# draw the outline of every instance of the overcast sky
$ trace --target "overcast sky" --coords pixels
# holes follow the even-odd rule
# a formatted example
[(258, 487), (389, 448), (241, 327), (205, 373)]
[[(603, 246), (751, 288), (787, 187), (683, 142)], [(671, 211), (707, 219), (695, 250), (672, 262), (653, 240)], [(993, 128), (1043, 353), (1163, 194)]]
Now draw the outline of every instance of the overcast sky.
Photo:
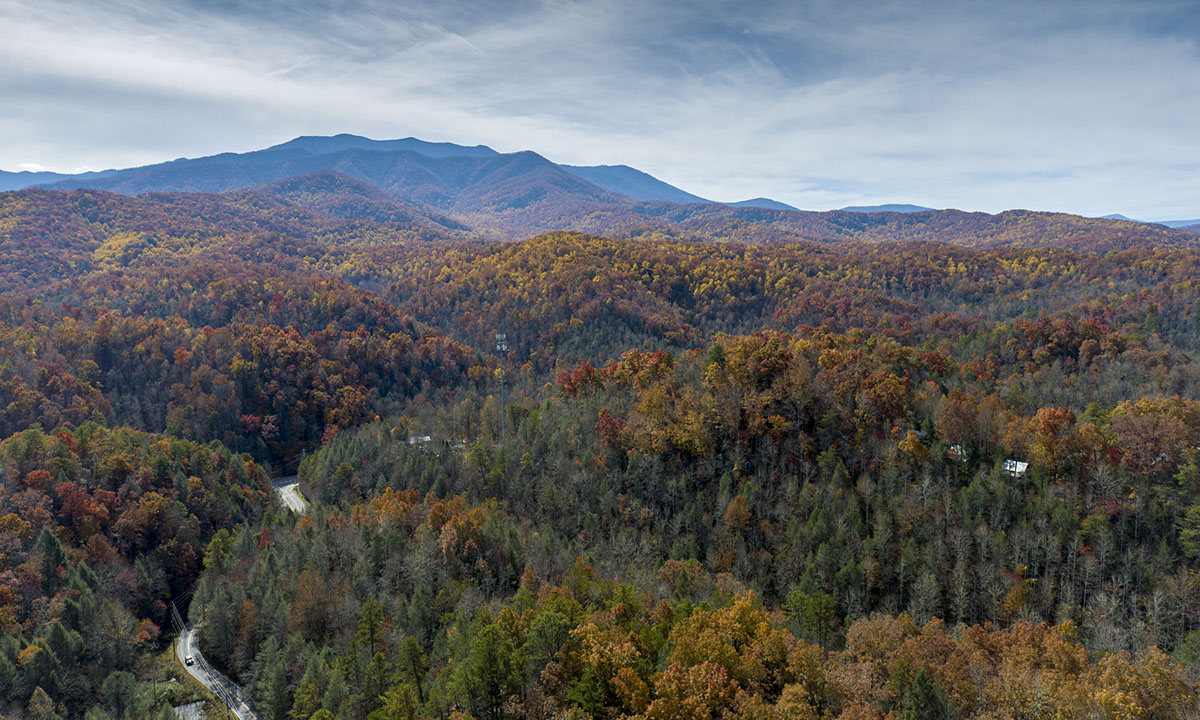
[(347, 0), (105, 0), (0, 0), (0, 169), (98, 169), (264, 147), (303, 134), (349, 133), (490, 145), (500, 151), (531, 149), (564, 164), (630, 164), (691, 192), (720, 201), (765, 195), (809, 210), (896, 201), (986, 211), (1023, 208), (1168, 219), (1200, 216), (1200, 3), (1141, 1), (846, 2), (842, 1), (502, 2)]

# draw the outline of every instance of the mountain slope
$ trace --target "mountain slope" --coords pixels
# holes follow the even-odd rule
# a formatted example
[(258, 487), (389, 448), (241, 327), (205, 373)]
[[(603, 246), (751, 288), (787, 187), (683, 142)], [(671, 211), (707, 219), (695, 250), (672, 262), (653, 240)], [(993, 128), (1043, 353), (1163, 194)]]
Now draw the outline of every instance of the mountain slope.
[(695, 203), (707, 203), (711, 201), (677, 188), (637, 169), (624, 165), (579, 166), (561, 165), (564, 170), (602, 188), (639, 200), (648, 201), (668, 201), (682, 204)]
[[(0, 294), (40, 287), (107, 268), (133, 267), (143, 263), (166, 265), (190, 262), (209, 251), (244, 261), (268, 263), (281, 270), (338, 252), (338, 247), (402, 247), (407, 244), (461, 240), (466, 236), (453, 221), (394, 203), (386, 203), (334, 176), (291, 180), (280, 185), (221, 194), (191, 193), (155, 193), (131, 196), (96, 190), (54, 191), (38, 188), (0, 193)], [(335, 214), (358, 203), (386, 221), (339, 217)]]
[[(936, 242), (976, 248), (1021, 247), (1061, 248), (1084, 252), (1167, 247), (1200, 247), (1200, 238), (1195, 233), (1148, 224), (1087, 218), (1069, 214), (1013, 210), (994, 215), (953, 210), (930, 210), (906, 213), (899, 212), (793, 211), (719, 205), (678, 205), (667, 203), (641, 203), (632, 208), (641, 223), (640, 234), (674, 233), (674, 237), (756, 243), (807, 240), (826, 242), (856, 241), (873, 242)], [(607, 224), (579, 229), (619, 237), (631, 237), (639, 234), (638, 225), (616, 215), (607, 218)]]
[[(94, 188), (125, 194), (142, 194), (150, 192), (223, 192), (269, 184), (292, 178), (330, 172), (373, 186), (408, 205), (415, 204), (458, 218), (468, 218), (487, 234), (500, 234), (507, 237), (561, 227), (570, 218), (605, 205), (622, 205), (630, 199), (603, 189), (569, 173), (536, 153), (492, 154), (432, 156), (410, 150), (375, 150), (353, 147), (314, 154), (302, 144), (242, 154), (228, 154), (119, 171), (98, 179), (69, 179), (47, 186), (52, 189)], [(344, 218), (350, 207), (344, 207), (336, 214)], [(373, 211), (364, 217), (380, 219)], [(363, 194), (361, 184), (355, 192)], [(377, 211), (379, 196), (374, 196)]]
[(432, 212), (392, 196), (373, 184), (355, 179), (334, 171), (320, 171), (312, 174), (299, 176), (249, 188), (242, 192), (262, 194), (281, 199), (328, 216), (351, 220), (365, 220), (381, 223), (408, 225), (435, 225), (450, 231), (467, 231), (467, 227), (443, 215)]

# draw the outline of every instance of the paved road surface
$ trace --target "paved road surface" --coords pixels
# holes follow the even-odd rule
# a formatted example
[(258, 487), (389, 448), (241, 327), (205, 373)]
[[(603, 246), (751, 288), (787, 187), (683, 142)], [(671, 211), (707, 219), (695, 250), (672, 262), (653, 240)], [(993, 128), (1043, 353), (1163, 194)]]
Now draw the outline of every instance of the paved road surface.
[[(194, 628), (182, 626), (183, 619), (175, 614), (176, 629), (184, 627), (178, 637), (175, 647), (177, 656), (189, 674), (210, 690), (227, 705), (239, 720), (258, 720), (248, 696), (235, 684), (210, 666), (201, 653), (196, 638)], [(301, 515), (306, 512), (307, 504), (299, 491), (298, 476), (288, 476), (276, 479), (272, 483), (282, 503), (292, 511)], [(189, 657), (193, 657), (193, 662), (190, 666), (185, 660)]]
[[(258, 720), (253, 708), (248, 704), (245, 693), (235, 684), (209, 666), (200, 652), (194, 629), (188, 626), (179, 636), (176, 643), (176, 652), (180, 661), (191, 675), (225, 702), (238, 720)], [(194, 657), (192, 666), (185, 663), (188, 656)]]
[(300, 492), (298, 484), (298, 477), (294, 476), (288, 476), (279, 478), (273, 481), (273, 485), (283, 504), (294, 512), (303, 515), (306, 511), (307, 505), (303, 497)]

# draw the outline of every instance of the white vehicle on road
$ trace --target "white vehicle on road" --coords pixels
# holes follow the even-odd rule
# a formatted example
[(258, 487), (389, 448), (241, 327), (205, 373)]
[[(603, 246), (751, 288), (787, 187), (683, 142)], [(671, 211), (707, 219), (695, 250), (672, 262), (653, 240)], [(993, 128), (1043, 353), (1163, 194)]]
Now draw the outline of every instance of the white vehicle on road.
[(204, 660), (197, 644), (195, 628), (185, 626), (176, 643), (176, 653), (183, 661), (189, 674), (215, 694), (230, 710), (236, 720), (259, 720), (251, 700), (241, 688), (212, 668)]

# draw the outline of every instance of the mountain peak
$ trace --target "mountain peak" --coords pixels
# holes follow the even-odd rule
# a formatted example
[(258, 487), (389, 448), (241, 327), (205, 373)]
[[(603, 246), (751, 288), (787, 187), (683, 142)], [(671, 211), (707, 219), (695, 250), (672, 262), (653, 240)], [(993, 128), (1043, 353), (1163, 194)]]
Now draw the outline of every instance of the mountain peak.
[(498, 155), (497, 151), (483, 145), (465, 146), (447, 142), (430, 142), (411, 137), (389, 140), (376, 140), (362, 136), (344, 133), (331, 136), (300, 136), (286, 142), (266, 148), (268, 151), (287, 150), (303, 150), (315, 155), (328, 154), (353, 149), (359, 149), (385, 152), (410, 151), (432, 157), (440, 158), (457, 156), (486, 157)]
[(723, 203), (733, 207), (747, 207), (776, 210), (790, 210), (794, 211), (799, 209), (794, 206), (768, 198), (762, 197), (758, 197), (740, 201), (727, 203)]

